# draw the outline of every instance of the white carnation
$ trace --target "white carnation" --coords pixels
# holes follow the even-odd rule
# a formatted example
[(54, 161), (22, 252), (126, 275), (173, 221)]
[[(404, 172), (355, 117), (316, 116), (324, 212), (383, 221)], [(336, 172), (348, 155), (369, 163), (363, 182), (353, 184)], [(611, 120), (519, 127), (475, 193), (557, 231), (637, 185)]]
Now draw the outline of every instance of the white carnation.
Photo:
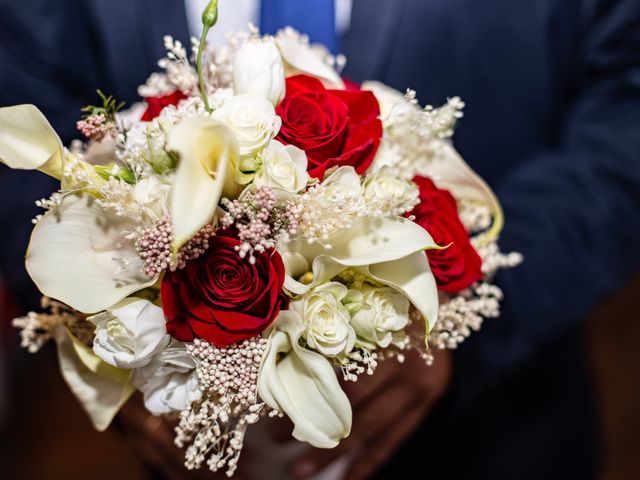
[(262, 161), (256, 173), (254, 180), (255, 185), (262, 186), (272, 187), (276, 192), (281, 191), (291, 193), (299, 192), (306, 187), (309, 177), (307, 171), (307, 158), (304, 151), (293, 145), (284, 145), (274, 139), (262, 153)]
[(342, 303), (349, 290), (343, 285), (336, 282), (329, 282), (315, 288), (304, 296), (302, 300), (292, 303), (290, 309), (298, 313), (305, 323), (305, 331), (304, 336), (309, 346), (327, 356), (335, 357), (349, 353), (353, 348), (355, 341), (355, 331), (350, 325), (350, 313)]
[(88, 318), (96, 327), (93, 349), (96, 354), (106, 362), (118, 368), (131, 369), (147, 365), (155, 355), (162, 351), (170, 343), (170, 338), (166, 331), (165, 318), (162, 309), (146, 300), (130, 298), (121, 302), (109, 310)]
[(193, 358), (187, 351), (185, 344), (173, 340), (172, 343), (144, 367), (133, 370), (132, 383), (143, 392), (145, 406), (152, 413), (158, 415), (173, 412), (179, 412), (185, 410), (189, 404), (201, 398), (202, 393), (200, 388), (196, 370), (196, 364)]
[(405, 328), (408, 323), (410, 302), (404, 295), (389, 287), (382, 287), (364, 286), (360, 291), (350, 291), (347, 299), (352, 314), (351, 323), (359, 338), (367, 343), (385, 348), (391, 343), (395, 336)]
[(273, 105), (268, 101), (261, 97), (249, 95), (238, 95), (226, 100), (222, 106), (213, 112), (212, 117), (228, 126), (234, 134), (238, 143), (241, 155), (251, 155), (263, 149), (278, 133), (281, 125), (281, 119), (276, 114)]

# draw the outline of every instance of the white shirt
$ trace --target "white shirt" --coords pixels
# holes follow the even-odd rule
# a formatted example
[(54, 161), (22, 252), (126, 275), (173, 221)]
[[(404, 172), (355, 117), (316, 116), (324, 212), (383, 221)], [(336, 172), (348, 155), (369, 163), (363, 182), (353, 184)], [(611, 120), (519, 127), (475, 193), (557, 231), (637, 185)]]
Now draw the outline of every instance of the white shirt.
[[(209, 32), (208, 41), (214, 45), (224, 45), (226, 41), (226, 35), (231, 32), (246, 31), (249, 23), (259, 26), (260, 8), (260, 0), (220, 0), (218, 7), (219, 12), (217, 25)], [(184, 0), (187, 16), (189, 31), (192, 36), (199, 37), (202, 30), (201, 15), (209, 0)], [(351, 17), (352, 0), (335, 0), (335, 19), (336, 29), (339, 35), (344, 34), (349, 28)]]

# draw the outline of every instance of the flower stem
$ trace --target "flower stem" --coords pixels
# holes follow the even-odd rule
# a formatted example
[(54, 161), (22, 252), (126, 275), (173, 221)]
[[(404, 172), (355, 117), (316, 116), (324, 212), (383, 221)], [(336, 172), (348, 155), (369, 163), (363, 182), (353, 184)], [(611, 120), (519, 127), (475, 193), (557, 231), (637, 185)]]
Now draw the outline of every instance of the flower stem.
[(207, 112), (211, 114), (212, 110), (208, 101), (208, 96), (204, 82), (203, 67), (203, 56), (206, 45), (206, 40), (209, 30), (214, 26), (217, 21), (218, 13), (218, 0), (211, 0), (203, 12), (202, 17), (203, 29), (200, 37), (200, 41), (197, 56), (197, 67), (199, 86), (204, 105)]

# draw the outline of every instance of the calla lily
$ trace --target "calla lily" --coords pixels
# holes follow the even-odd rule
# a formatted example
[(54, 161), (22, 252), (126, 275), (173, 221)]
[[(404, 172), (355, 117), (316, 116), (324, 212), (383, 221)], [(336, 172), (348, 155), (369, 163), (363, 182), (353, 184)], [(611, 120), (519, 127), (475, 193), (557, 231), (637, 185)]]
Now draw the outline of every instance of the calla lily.
[(492, 227), (476, 239), (480, 245), (486, 244), (496, 239), (503, 227), (504, 219), (502, 208), (495, 194), (482, 178), (477, 175), (466, 163), (451, 144), (444, 142), (433, 160), (425, 170), (418, 173), (430, 176), (439, 187), (450, 190), (455, 197), (484, 205), (490, 209), (493, 219)]
[(287, 77), (301, 73), (310, 75), (318, 78), (329, 88), (344, 89), (344, 83), (336, 71), (324, 62), (322, 58), (308, 45), (291, 35), (285, 33), (276, 37), (276, 42), (285, 64), (285, 73)]
[(93, 197), (86, 195), (67, 195), (60, 204), (45, 214), (34, 228), (26, 257), (26, 268), (34, 282), (43, 294), (61, 301), (82, 312), (93, 313), (106, 309), (134, 292), (153, 284), (157, 280), (144, 275), (136, 265), (127, 265), (132, 261), (140, 261), (132, 241), (126, 238), (126, 233), (134, 231), (135, 225), (125, 218), (113, 215), (101, 208)]
[(97, 357), (91, 349), (82, 343), (63, 325), (57, 325), (53, 331), (54, 337), (57, 344), (58, 357), (62, 376), (89, 416), (95, 428), (100, 431), (104, 431), (135, 389), (130, 381), (131, 372), (113, 367)]
[(239, 152), (237, 143), (231, 130), (221, 123), (210, 118), (198, 117), (183, 120), (169, 132), (167, 145), (169, 149), (180, 154), (180, 160), (170, 195), (169, 206), (173, 221), (174, 243), (173, 247), (176, 251), (196, 234), (214, 215), (221, 196), (233, 198), (240, 192), (239, 187), (234, 180), (235, 171), (239, 161)]
[[(328, 245), (315, 242), (310, 244), (304, 240), (295, 240), (280, 247), (287, 272), (285, 287), (294, 294), (304, 294), (313, 286), (326, 282), (347, 268), (351, 268), (381, 283), (397, 289), (407, 296), (411, 302), (426, 318), (428, 332), (437, 322), (438, 304), (437, 287), (424, 250), (440, 248), (423, 228), (411, 221), (401, 217), (389, 218), (368, 217), (358, 221), (350, 228), (341, 231), (327, 240)], [(308, 277), (312, 273), (310, 282), (304, 283), (297, 280)]]
[(61, 140), (43, 114), (33, 105), (25, 104), (0, 108), (0, 160), (11, 168), (18, 169), (33, 170), (37, 169), (59, 180), (62, 176), (64, 152)]
[(352, 422), (352, 412), (348, 398), (341, 388), (331, 363), (322, 355), (300, 346), (299, 341), (304, 329), (301, 318), (295, 312), (283, 311), (279, 316), (272, 331), (258, 377), (258, 394), (271, 407), (286, 414), (294, 424), (293, 437), (318, 448), (333, 448), (344, 438), (349, 435)]

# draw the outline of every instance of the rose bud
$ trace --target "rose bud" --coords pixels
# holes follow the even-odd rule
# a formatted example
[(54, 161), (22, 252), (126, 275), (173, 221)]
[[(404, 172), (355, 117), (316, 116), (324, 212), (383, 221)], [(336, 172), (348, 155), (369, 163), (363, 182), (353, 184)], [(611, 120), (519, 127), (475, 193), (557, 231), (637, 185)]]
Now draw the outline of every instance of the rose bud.
[(244, 94), (258, 96), (264, 98), (276, 106), (284, 96), (285, 90), (285, 80), (282, 59), (273, 38), (262, 40), (250, 39), (241, 46), (236, 54), (234, 65), (234, 90), (237, 95)]

